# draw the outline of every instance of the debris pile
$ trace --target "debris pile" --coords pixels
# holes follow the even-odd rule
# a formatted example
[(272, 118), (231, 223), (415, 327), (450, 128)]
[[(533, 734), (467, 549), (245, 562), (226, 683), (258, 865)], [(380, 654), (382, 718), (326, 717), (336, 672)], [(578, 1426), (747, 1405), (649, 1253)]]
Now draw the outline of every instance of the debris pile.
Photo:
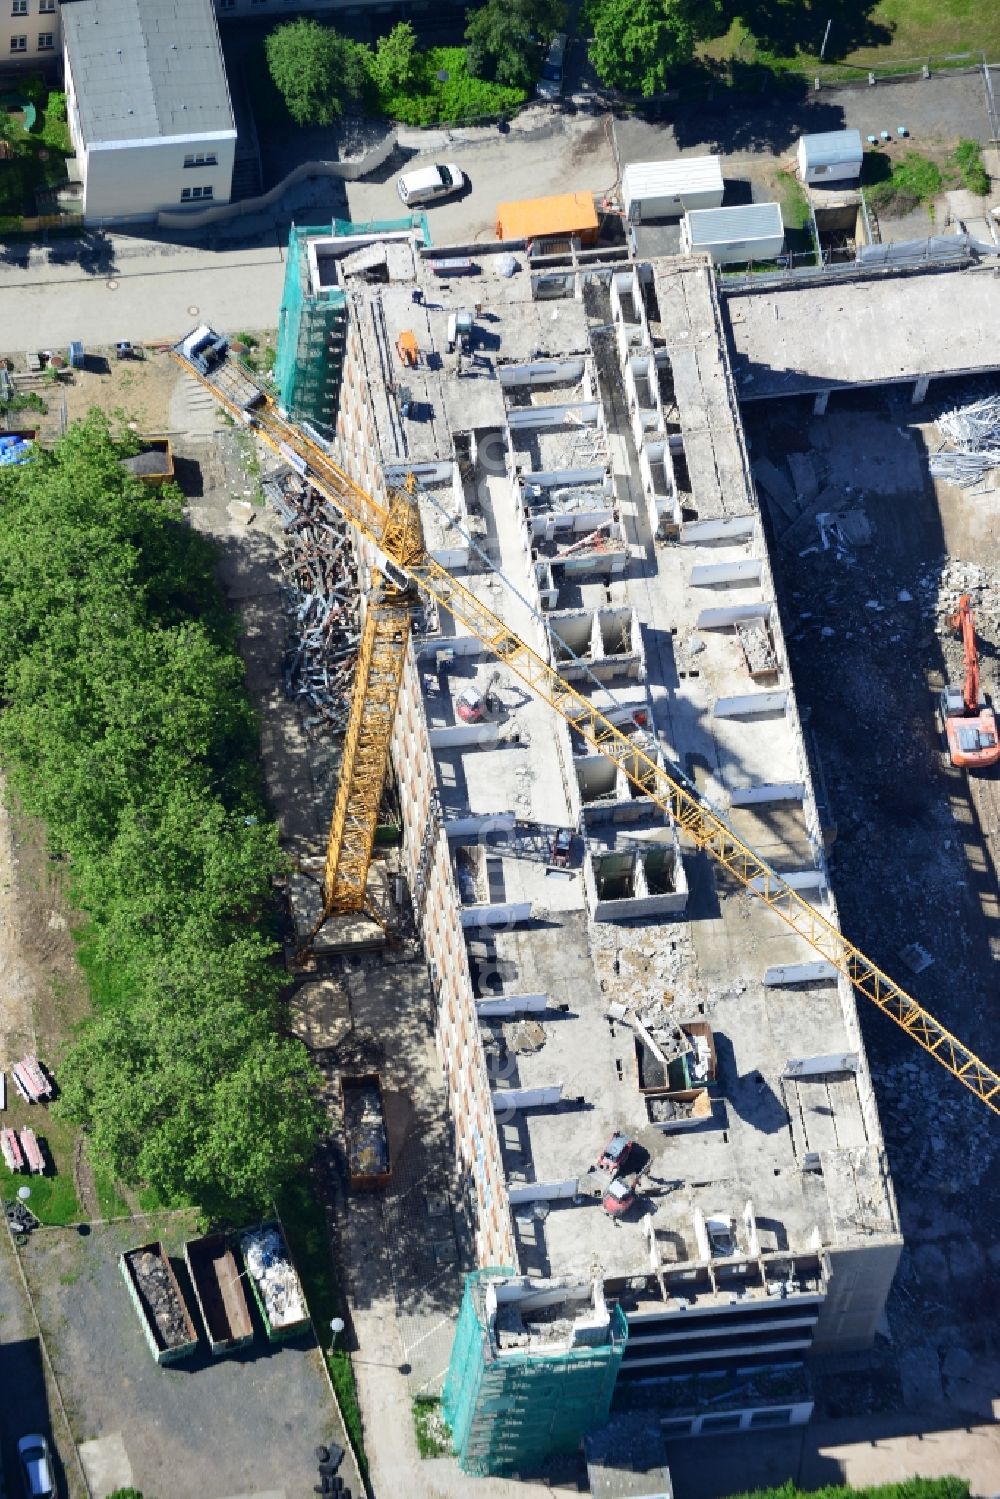
[(272, 1328), (286, 1327), (306, 1320), (307, 1313), (298, 1277), (290, 1262), (282, 1235), (275, 1226), (265, 1226), (244, 1235), (242, 1247), (248, 1270), (259, 1289)]
[(359, 641), (357, 569), (348, 525), (329, 502), (294, 472), (284, 469), (263, 481), (263, 492), (282, 522), (286, 546), (280, 563), (286, 587), (286, 605), (291, 627), (283, 674), (284, 693), (306, 711), (306, 728), (325, 728), (336, 734), (346, 731)]
[(930, 457), (929, 466), (931, 474), (964, 487), (969, 487), (979, 482), (993, 469), (1000, 466), (1000, 397), (989, 397), (964, 407), (954, 409), (938, 417), (938, 429), (951, 448), (943, 447)]
[(649, 1109), (651, 1120), (657, 1123), (661, 1123), (679, 1119), (685, 1120), (694, 1118), (696, 1112), (695, 1105), (697, 1101), (678, 1101), (663, 1097), (652, 1097), (649, 1102)]
[(184, 1307), (179, 1300), (167, 1263), (161, 1256), (149, 1250), (138, 1250), (130, 1256), (132, 1269), (138, 1289), (155, 1324), (163, 1348), (177, 1347), (190, 1341), (191, 1333)]

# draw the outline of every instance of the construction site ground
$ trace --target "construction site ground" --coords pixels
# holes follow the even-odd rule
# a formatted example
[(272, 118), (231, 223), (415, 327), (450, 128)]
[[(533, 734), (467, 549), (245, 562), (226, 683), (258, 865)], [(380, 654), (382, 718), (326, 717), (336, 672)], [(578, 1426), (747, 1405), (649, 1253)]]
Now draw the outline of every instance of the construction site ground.
[[(844, 508), (861, 508), (872, 526), (870, 545), (824, 548), (819, 526), (782, 546), (787, 517), (765, 506), (794, 678), (836, 832), (829, 859), (844, 930), (985, 1060), (997, 1063), (996, 1002), (1000, 934), (996, 859), (1000, 825), (1000, 786), (996, 772), (975, 776), (951, 768), (942, 744), (936, 699), (945, 679), (962, 679), (961, 643), (947, 622), (962, 590), (972, 594), (981, 641), (984, 687), (996, 694), (1000, 619), (1000, 491), (988, 482), (973, 494), (929, 477), (926, 457), (939, 444), (934, 414), (986, 392), (988, 384), (942, 383), (922, 407), (910, 404), (909, 392), (835, 394), (824, 417), (813, 417), (809, 402), (760, 403), (743, 409), (753, 460), (784, 464), (789, 454), (810, 455), (819, 484), (841, 491)], [(871, 1358), (818, 1370), (819, 1413), (831, 1417), (907, 1411), (936, 1412), (941, 1428), (995, 1416), (1000, 1382), (1000, 1356), (993, 1313), (1000, 1284), (1000, 1250), (994, 1240), (1000, 1197), (996, 1119), (878, 1012), (859, 1000), (906, 1242), (884, 1329)], [(911, 973), (904, 951), (917, 943), (932, 961), (920, 973)]]

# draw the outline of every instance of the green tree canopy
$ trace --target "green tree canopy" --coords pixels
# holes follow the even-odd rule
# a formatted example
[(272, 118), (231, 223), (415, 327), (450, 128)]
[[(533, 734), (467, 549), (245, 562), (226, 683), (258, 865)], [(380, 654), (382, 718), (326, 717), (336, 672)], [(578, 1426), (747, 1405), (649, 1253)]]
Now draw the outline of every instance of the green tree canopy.
[(486, 0), (485, 4), (473, 13), (465, 32), (468, 70), (473, 76), (488, 78), (508, 87), (528, 88), (535, 78), (544, 43), (565, 22), (566, 7), (562, 0)]
[(414, 81), (417, 65), (416, 39), (412, 24), (404, 21), (396, 24), (389, 33), (379, 38), (374, 50), (368, 53), (367, 63), (368, 71), (379, 91), (386, 94), (404, 90)]
[(693, 57), (695, 38), (694, 29), (680, 0), (596, 0), (590, 11), (593, 28), (590, 58), (601, 81), (608, 86), (648, 97), (667, 88), (673, 71)]
[(331, 125), (341, 113), (345, 100), (360, 95), (364, 81), (364, 62), (362, 48), (334, 29), (310, 19), (301, 18), (280, 25), (266, 37), (265, 50), (270, 74), (293, 120), (300, 126)]
[(181, 496), (170, 488), (152, 493), (120, 464), (131, 443), (114, 437), (104, 416), (94, 413), (30, 465), (0, 475), (0, 757), (27, 810), (45, 820), (51, 848), (69, 857), (73, 895), (89, 921), (80, 949), (102, 1010), (61, 1064), (59, 1109), (90, 1134), (95, 1154), (124, 1181), (150, 1184), (164, 1197), (261, 1204), (309, 1159), (321, 1126), (317, 1077), (302, 1045), (282, 1035), (277, 1001), (282, 979), (270, 926), (274, 881), (282, 869), (276, 830), (260, 795), (256, 721), (249, 705), (234, 629), (213, 576), (215, 553), (182, 519)]

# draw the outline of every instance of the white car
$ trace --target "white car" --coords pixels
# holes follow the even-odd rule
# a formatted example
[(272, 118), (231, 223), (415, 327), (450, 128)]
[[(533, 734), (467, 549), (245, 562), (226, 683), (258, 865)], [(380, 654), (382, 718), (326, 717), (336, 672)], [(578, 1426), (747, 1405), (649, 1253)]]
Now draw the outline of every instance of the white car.
[(39, 1434), (23, 1436), (18, 1443), (18, 1455), (21, 1467), (25, 1492), (29, 1499), (53, 1499), (55, 1492), (49, 1448), (45, 1437)]
[(438, 164), (415, 170), (400, 176), (397, 182), (397, 191), (402, 201), (407, 207), (433, 202), (461, 191), (466, 186), (466, 177), (455, 164)]

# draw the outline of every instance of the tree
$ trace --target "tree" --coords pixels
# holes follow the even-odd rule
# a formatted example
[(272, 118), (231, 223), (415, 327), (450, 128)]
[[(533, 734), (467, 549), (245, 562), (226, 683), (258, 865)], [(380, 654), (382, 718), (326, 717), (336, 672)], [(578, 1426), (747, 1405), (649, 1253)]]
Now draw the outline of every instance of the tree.
[(467, 67), (473, 76), (493, 79), (504, 86), (528, 89), (535, 78), (540, 54), (540, 41), (551, 36), (565, 21), (566, 7), (562, 0), (486, 0), (486, 4), (474, 13), (466, 29)]
[(300, 126), (331, 125), (341, 113), (344, 101), (360, 94), (364, 80), (363, 52), (356, 43), (331, 28), (312, 20), (301, 18), (278, 27), (266, 37), (265, 50), (270, 74), (293, 120)]
[(368, 53), (368, 69), (375, 84), (379, 91), (386, 94), (403, 91), (413, 82), (416, 71), (416, 40), (412, 24), (408, 22), (398, 22), (388, 34), (379, 38), (374, 51)]
[(637, 91), (647, 97), (666, 89), (673, 71), (693, 57), (695, 34), (686, 11), (677, 0), (598, 0), (592, 9), (593, 38), (590, 48), (590, 58), (601, 81), (607, 86), (630, 92)]
[(321, 1080), (301, 1042), (276, 1034), (274, 1008), (233, 997), (206, 1007), (197, 982), (185, 995), (146, 996), (128, 1008), (98, 1017), (64, 1061), (60, 1073), (59, 1112), (88, 1133), (93, 1156), (125, 1183), (151, 1185), (164, 1199), (193, 1198), (209, 1212), (238, 1204), (258, 1210), (266, 1206), (277, 1189), (306, 1166), (326, 1124), (318, 1097)]
[(302, 1044), (281, 1033), (278, 997), (283, 980), (272, 930), (273, 885), (282, 868), (276, 829), (262, 802), (257, 732), (233, 629), (213, 575), (216, 553), (182, 521), (181, 496), (168, 488), (151, 494), (120, 462), (136, 445), (95, 412), (27, 466), (0, 475), (0, 759), (27, 809), (46, 820), (50, 847), (68, 856), (73, 895), (88, 919), (79, 950), (99, 1012), (62, 1062), (60, 1109), (90, 1135), (96, 1155), (124, 1181), (152, 1184), (164, 1198), (193, 1197), (221, 1212), (237, 1200), (259, 1207), (309, 1160), (322, 1125), (315, 1071)]

